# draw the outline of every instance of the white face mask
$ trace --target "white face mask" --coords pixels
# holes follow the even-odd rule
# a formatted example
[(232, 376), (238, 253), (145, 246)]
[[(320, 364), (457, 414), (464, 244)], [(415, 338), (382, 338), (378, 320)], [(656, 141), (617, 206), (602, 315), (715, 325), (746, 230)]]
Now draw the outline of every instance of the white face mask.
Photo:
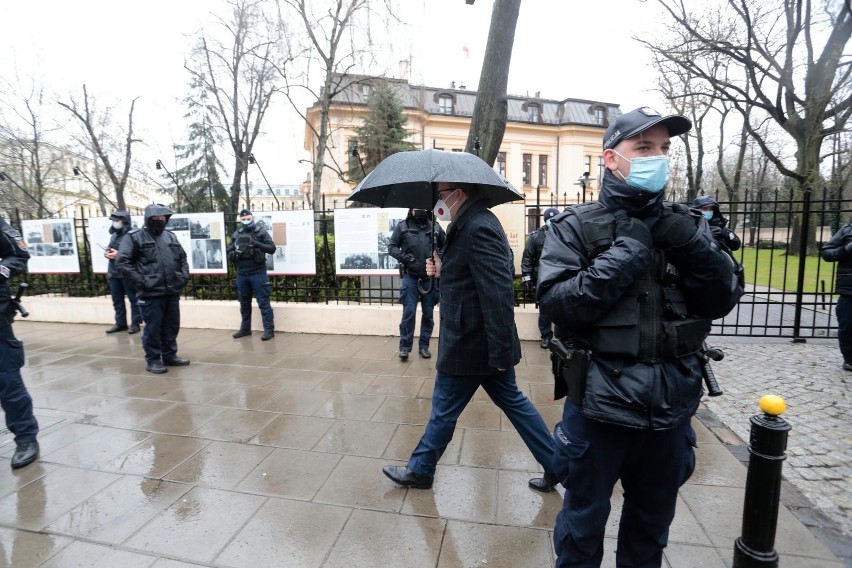
[(112, 225), (114, 229), (118, 230), (122, 228), (124, 226), (122, 221), (113, 221)]
[[(436, 219), (447, 222), (451, 222), (452, 216), (449, 205), (442, 199), (438, 199), (434, 208), (433, 211)], [(459, 200), (457, 198), (456, 202)]]

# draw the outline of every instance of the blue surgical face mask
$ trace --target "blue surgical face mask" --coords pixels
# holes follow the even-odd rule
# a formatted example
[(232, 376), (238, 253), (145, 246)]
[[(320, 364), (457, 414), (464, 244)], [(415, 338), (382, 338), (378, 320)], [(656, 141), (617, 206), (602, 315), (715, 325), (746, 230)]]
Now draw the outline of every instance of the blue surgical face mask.
[(241, 224), (244, 226), (248, 226), (252, 224), (252, 220), (241, 220)]
[(713, 211), (702, 211), (702, 214), (705, 219), (709, 221), (713, 219), (714, 213)]
[(669, 156), (639, 157), (628, 159), (617, 152), (612, 150), (623, 159), (628, 161), (630, 165), (630, 171), (627, 177), (622, 177), (627, 184), (639, 189), (650, 192), (655, 193), (662, 191), (668, 181), (669, 173)]

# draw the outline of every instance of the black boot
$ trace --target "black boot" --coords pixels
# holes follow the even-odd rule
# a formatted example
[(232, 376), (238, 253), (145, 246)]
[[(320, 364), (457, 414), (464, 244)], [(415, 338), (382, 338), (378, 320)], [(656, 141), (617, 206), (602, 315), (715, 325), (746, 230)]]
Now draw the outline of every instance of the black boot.
[(39, 445), (37, 441), (34, 441), (18, 445), (11, 459), (11, 469), (18, 469), (27, 466), (36, 460), (39, 456)]
[(528, 483), (530, 488), (542, 492), (551, 492), (559, 482), (555, 474), (549, 473), (545, 473), (542, 477), (530, 479)]

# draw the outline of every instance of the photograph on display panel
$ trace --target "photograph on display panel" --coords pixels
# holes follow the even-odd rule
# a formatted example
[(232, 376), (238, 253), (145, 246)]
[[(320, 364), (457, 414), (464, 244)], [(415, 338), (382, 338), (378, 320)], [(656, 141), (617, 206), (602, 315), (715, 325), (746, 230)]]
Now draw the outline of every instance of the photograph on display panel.
[(272, 275), (316, 275), (315, 227), (313, 210), (294, 210), (265, 212), (255, 215), (255, 223), (261, 222), (263, 226), (269, 233), (276, 248), (275, 252), (267, 255), (267, 265), (268, 273)]
[(335, 265), (337, 275), (378, 275), (399, 276), (398, 262), (388, 254), (388, 243), (396, 225), (406, 218), (408, 210), (404, 208), (352, 208), (334, 210), (335, 226)]
[(80, 272), (78, 248), (72, 219), (47, 219), (43, 220), (22, 220), (22, 234), (31, 258), (28, 264), (28, 272), (36, 274), (64, 274)]
[(171, 216), (166, 228), (174, 234), (186, 252), (191, 274), (223, 274), (228, 271), (224, 260), (225, 241), (224, 218), (223, 213), (193, 213), (177, 214)]

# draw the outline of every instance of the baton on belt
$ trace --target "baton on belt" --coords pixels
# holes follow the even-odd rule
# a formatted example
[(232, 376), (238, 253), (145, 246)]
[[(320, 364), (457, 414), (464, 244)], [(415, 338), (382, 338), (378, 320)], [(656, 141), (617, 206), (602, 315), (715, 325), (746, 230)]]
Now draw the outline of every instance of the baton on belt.
[(17, 293), (15, 297), (11, 301), (12, 306), (14, 310), (18, 312), (21, 316), (25, 318), (29, 316), (29, 313), (26, 309), (21, 302), (21, 298), (25, 293), (25, 292), (28, 287), (28, 283), (19, 283)]

